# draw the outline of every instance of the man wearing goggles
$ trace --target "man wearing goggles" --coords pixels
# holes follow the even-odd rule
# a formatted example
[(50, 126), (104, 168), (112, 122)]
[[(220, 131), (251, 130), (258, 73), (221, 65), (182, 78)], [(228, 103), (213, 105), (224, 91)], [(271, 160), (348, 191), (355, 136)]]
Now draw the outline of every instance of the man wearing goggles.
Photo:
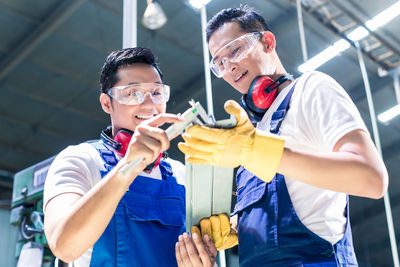
[(166, 104), (169, 99), (170, 93), (170, 86), (158, 83), (140, 83), (136, 84), (133, 84), (115, 87), (109, 89), (107, 93), (110, 96), (121, 104), (128, 105), (137, 105), (142, 104), (145, 100), (145, 98), (148, 94), (154, 105), (155, 104)]
[(222, 78), (225, 74), (231, 63), (238, 63), (246, 57), (253, 49), (262, 35), (260, 32), (253, 32), (251, 33), (245, 34), (229, 43), (216, 52), (210, 63), (210, 69), (218, 78)]
[[(358, 266), (353, 247), (349, 220), (348, 195), (376, 198), (381, 198), (387, 190), (388, 178), (386, 167), (379, 156), (357, 109), (343, 88), (332, 77), (316, 71), (306, 73), (295, 80), (289, 78), (277, 54), (275, 37), (262, 17), (253, 8), (245, 7), (222, 10), (208, 22), (207, 37), (212, 58), (210, 68), (217, 77), (222, 78), (243, 95), (240, 105), (232, 100), (225, 103), (225, 110), (236, 117), (238, 122), (234, 129), (215, 129), (203, 126), (191, 126), (183, 136), (185, 143), (177, 144), (188, 161), (200, 164), (211, 164), (229, 167), (240, 167), (237, 173), (237, 202), (233, 214), (238, 216), (239, 261), (241, 266)], [(177, 261), (182, 266), (194, 266), (208, 255), (206, 251), (199, 249), (199, 240), (188, 238), (177, 243)], [(258, 123), (255, 129), (248, 116)], [(219, 230), (216, 226), (212, 231), (211, 236)]]
[[(128, 48), (112, 52), (107, 58), (102, 70), (100, 79), (101, 89), (100, 102), (104, 111), (110, 115), (111, 126), (101, 133), (101, 140), (68, 147), (59, 154), (52, 164), (47, 175), (44, 193), (45, 233), (53, 253), (60, 259), (79, 267), (98, 266), (176, 266), (174, 245), (179, 235), (185, 231), (185, 190), (184, 186), (185, 172), (183, 164), (170, 158), (160, 157), (170, 144), (166, 132), (158, 127), (166, 123), (174, 123), (182, 121), (174, 114), (165, 114), (170, 88), (162, 83), (162, 75), (155, 61), (155, 55), (147, 48)], [(119, 171), (129, 162), (143, 156), (143, 161), (127, 174)]]

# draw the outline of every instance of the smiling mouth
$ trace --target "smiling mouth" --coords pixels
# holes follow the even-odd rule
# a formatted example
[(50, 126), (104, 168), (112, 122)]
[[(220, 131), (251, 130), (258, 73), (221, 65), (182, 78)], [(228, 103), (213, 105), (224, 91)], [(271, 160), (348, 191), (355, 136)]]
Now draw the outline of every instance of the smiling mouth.
[(156, 114), (153, 114), (149, 115), (136, 115), (135, 118), (142, 120), (146, 120), (154, 117), (155, 115)]
[(247, 75), (248, 71), (246, 71), (237, 77), (236, 78), (234, 81), (237, 82), (241, 81), (243, 78), (244, 77)]

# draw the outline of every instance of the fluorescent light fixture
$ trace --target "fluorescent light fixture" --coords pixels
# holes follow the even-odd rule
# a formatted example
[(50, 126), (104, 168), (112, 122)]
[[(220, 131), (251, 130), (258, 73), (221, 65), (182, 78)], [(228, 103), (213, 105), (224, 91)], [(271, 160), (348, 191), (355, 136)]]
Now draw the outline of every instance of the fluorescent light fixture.
[(189, 0), (189, 4), (195, 8), (200, 9), (204, 6), (202, 5), (206, 5), (212, 0)]
[(304, 72), (313, 70), (317, 68), (323, 64), (339, 54), (350, 47), (350, 44), (345, 40), (343, 39), (338, 40), (335, 44), (330, 46), (315, 56), (299, 66), (298, 69), (300, 72), (304, 73)]
[(357, 28), (347, 35), (348, 38), (353, 41), (357, 41), (362, 39), (369, 35), (369, 32), (362, 26), (357, 27)]
[(149, 29), (154, 30), (161, 28), (166, 22), (167, 18), (160, 5), (157, 0), (147, 0), (147, 4), (148, 4), (143, 16), (142, 21), (143, 25)]
[(370, 20), (365, 23), (368, 28), (373, 31), (387, 23), (393, 19), (400, 14), (400, 1), (396, 1), (398, 2), (394, 4), (380, 13)]
[(400, 115), (400, 105), (397, 105), (378, 115), (378, 120), (382, 122), (383, 123), (385, 123), (389, 121), (395, 117), (399, 115)]
[[(314, 70), (350, 47), (350, 44), (344, 39), (340, 39), (342, 40), (337, 41), (334, 45), (330, 46), (304, 63), (299, 66), (298, 70), (303, 73), (309, 71)], [(400, 14), (400, 1), (397, 2), (380, 13), (370, 20), (365, 23), (366, 27), (371, 31), (373, 31), (390, 21)], [(346, 35), (350, 40), (357, 41), (362, 39), (369, 35), (368, 31), (364, 26), (359, 26), (354, 30)]]

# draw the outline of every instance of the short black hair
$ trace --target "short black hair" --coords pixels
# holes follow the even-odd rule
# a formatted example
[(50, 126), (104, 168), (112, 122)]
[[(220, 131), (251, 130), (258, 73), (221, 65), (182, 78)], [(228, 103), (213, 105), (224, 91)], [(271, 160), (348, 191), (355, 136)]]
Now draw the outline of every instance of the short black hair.
[(162, 79), (163, 77), (162, 73), (158, 66), (156, 57), (150, 49), (141, 47), (135, 47), (133, 48), (127, 48), (114, 51), (109, 54), (102, 68), (100, 78), (100, 85), (102, 93), (107, 93), (107, 90), (113, 87), (118, 81), (117, 71), (122, 67), (126, 67), (135, 63), (145, 63), (150, 65), (154, 67), (157, 71)]
[(208, 21), (206, 31), (207, 42), (208, 42), (212, 34), (218, 29), (226, 23), (231, 22), (236, 22), (240, 25), (241, 29), (245, 32), (251, 32), (272, 31), (268, 25), (263, 17), (253, 8), (246, 5), (242, 5), (238, 8), (232, 8), (224, 9), (219, 12), (212, 18)]

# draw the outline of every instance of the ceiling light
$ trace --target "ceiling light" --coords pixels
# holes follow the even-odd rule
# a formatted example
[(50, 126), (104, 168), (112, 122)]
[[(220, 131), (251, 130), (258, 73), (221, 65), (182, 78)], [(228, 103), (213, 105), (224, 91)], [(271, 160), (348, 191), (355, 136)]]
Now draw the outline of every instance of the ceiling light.
[(300, 72), (304, 73), (304, 72), (313, 70), (317, 68), (334, 57), (339, 54), (343, 51), (350, 47), (350, 45), (346, 40), (342, 39), (338, 41), (334, 44), (335, 45), (330, 46), (315, 56), (299, 66), (298, 69)]
[(369, 35), (369, 32), (362, 26), (357, 27), (357, 28), (347, 35), (348, 38), (353, 41), (357, 41), (362, 39)]
[(365, 23), (368, 28), (373, 31), (387, 23), (393, 19), (400, 14), (400, 1), (396, 1), (398, 2), (394, 4), (388, 8), (381, 12), (373, 18)]
[(157, 0), (147, 0), (147, 7), (144, 13), (142, 20), (143, 25), (149, 29), (154, 30), (161, 28), (166, 22), (167, 18), (160, 5)]
[(204, 6), (202, 5), (206, 5), (212, 0), (189, 0), (189, 4), (195, 8), (200, 9)]
[[(343, 51), (350, 47), (350, 45), (345, 39), (341, 39), (332, 46), (330, 46), (298, 67), (298, 70), (303, 73), (306, 71), (314, 70), (342, 52)], [(371, 31), (373, 31), (390, 21), (400, 14), (400, 1), (397, 2), (380, 13), (370, 20), (365, 23), (366, 27)], [(362, 39), (369, 35), (368, 31), (364, 26), (359, 26), (354, 30), (346, 35), (350, 40), (357, 41)], [(344, 42), (348, 44), (346, 46)]]
[(400, 115), (400, 105), (397, 105), (378, 115), (378, 120), (382, 122), (383, 123), (385, 123), (389, 121), (395, 117), (399, 115)]

